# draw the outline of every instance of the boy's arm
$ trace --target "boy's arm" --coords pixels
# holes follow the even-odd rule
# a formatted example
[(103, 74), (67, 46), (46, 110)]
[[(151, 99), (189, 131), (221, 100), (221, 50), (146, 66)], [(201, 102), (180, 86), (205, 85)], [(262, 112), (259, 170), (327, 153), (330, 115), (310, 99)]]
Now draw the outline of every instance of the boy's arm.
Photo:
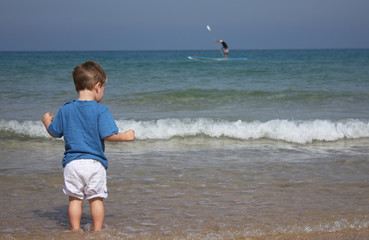
[(127, 131), (122, 133), (118, 133), (110, 136), (105, 137), (104, 140), (110, 141), (113, 142), (130, 141), (134, 141), (135, 137), (135, 132), (133, 130), (129, 130)]
[(44, 125), (47, 131), (51, 137), (56, 138), (56, 137), (51, 134), (48, 129), (49, 126), (52, 122), (54, 118), (54, 114), (53, 116), (52, 114), (48, 112), (49, 113), (45, 113), (42, 118), (42, 122)]

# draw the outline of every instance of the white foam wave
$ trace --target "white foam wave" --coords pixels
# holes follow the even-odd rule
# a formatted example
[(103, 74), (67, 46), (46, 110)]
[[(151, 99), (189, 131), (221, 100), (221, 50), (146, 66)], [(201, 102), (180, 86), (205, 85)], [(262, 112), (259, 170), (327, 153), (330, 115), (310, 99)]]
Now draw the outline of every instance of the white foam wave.
[(363, 138), (369, 137), (369, 122), (357, 120), (345, 120), (334, 122), (327, 120), (297, 121), (281, 120), (273, 120), (265, 122), (253, 121), (254, 122), (234, 121), (230, 121), (207, 119), (202, 118), (198, 119), (162, 119), (154, 121), (117, 121), (118, 126), (121, 130), (130, 129), (135, 129), (137, 139), (169, 139), (173, 137), (183, 137), (194, 136), (202, 134), (213, 138), (228, 137), (244, 140), (261, 139), (263, 138), (303, 144), (315, 141), (334, 141), (346, 138), (350, 139)]
[(34, 137), (47, 137), (49, 136), (44, 126), (41, 121), (27, 121), (21, 122), (14, 120), (8, 121), (4, 120), (0, 120), (0, 130), (12, 133), (19, 135)]
[[(148, 121), (122, 120), (116, 121), (120, 131), (124, 131), (128, 129), (134, 129), (138, 140), (154, 139), (161, 140), (166, 140), (175, 137), (191, 137), (199, 135), (203, 135), (214, 138), (228, 137), (243, 140), (264, 139), (279, 140), (294, 143), (304, 144), (316, 141), (335, 141), (346, 138), (348, 139), (369, 138), (369, 121), (363, 121), (354, 119), (337, 121), (323, 120), (300, 121), (294, 120), (271, 120), (266, 122), (254, 121), (253, 122), (216, 120), (204, 118), (197, 119), (163, 119)], [(17, 134), (18, 135), (27, 135), (33, 137), (49, 137), (43, 125), (40, 121), (24, 121), (26, 122), (0, 120), (0, 130)]]

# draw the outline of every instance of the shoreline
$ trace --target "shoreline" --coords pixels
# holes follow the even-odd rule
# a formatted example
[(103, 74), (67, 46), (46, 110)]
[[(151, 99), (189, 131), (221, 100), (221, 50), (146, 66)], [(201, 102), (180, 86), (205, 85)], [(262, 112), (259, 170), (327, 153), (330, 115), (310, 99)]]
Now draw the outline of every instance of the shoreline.
[(44, 233), (46, 232), (29, 234), (16, 234), (10, 233), (0, 234), (1, 239), (57, 239), (72, 239), (70, 240), (85, 238), (90, 239), (127, 239), (148, 240), (155, 239), (170, 240), (174, 239), (181, 240), (181, 239), (186, 240), (190, 239), (193, 240), (211, 239), (216, 240), (220, 239), (225, 240), (229, 239), (236, 240), (316, 240), (346, 240), (348, 239), (363, 240), (369, 239), (369, 229), (355, 230), (345, 230), (334, 232), (321, 232), (292, 234), (286, 233), (280, 233), (269, 235), (262, 235), (256, 236), (244, 234), (240, 232), (225, 231), (223, 232), (216, 229), (207, 231), (202, 233), (180, 233), (172, 232), (168, 233), (158, 232), (154, 232), (146, 234), (142, 233), (133, 234), (125, 233), (116, 229), (108, 229), (96, 233), (88, 231), (84, 232), (72, 232), (68, 230), (55, 233)]

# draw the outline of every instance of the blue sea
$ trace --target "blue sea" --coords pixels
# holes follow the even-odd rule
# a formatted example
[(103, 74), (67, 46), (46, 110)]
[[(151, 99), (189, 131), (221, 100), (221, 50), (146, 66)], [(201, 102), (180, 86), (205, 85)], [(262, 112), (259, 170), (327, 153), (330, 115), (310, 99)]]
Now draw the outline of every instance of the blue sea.
[[(248, 57), (247, 61), (195, 61), (188, 59), (189, 55), (219, 57), (219, 51), (138, 51), (0, 52), (0, 150), (0, 220), (0, 237), (7, 239), (29, 236), (39, 239), (64, 238), (96, 237), (118, 239), (275, 239), (307, 239), (328, 234), (344, 239), (359, 233), (369, 236), (369, 77), (369, 49), (331, 49), (327, 50), (231, 50), (230, 57)], [(105, 229), (97, 235), (90, 233), (91, 223), (88, 203), (84, 205), (83, 226), (85, 233), (68, 233), (69, 223), (67, 210), (68, 200), (62, 192), (63, 179), (61, 162), (64, 148), (63, 140), (49, 137), (40, 120), (45, 112), (56, 113), (63, 104), (78, 98), (72, 79), (73, 67), (88, 60), (99, 61), (109, 78), (102, 103), (109, 108), (120, 130), (135, 129), (136, 141), (131, 143), (106, 143), (106, 154), (109, 159), (108, 180), (109, 196), (105, 203)]]

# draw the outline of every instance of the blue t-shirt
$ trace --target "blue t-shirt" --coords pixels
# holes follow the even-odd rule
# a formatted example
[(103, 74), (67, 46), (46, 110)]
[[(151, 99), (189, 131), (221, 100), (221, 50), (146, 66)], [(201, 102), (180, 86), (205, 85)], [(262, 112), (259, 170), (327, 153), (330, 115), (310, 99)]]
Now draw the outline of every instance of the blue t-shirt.
[(107, 107), (94, 101), (82, 101), (76, 100), (65, 104), (62, 108), (61, 108), (48, 129), (52, 135), (59, 138), (64, 136), (65, 144), (65, 151), (62, 163), (63, 167), (64, 167), (70, 162), (77, 159), (92, 159), (100, 161), (105, 166), (103, 167), (108, 168), (108, 162), (104, 153), (105, 147), (103, 138), (118, 133), (118, 129), (112, 116)]

